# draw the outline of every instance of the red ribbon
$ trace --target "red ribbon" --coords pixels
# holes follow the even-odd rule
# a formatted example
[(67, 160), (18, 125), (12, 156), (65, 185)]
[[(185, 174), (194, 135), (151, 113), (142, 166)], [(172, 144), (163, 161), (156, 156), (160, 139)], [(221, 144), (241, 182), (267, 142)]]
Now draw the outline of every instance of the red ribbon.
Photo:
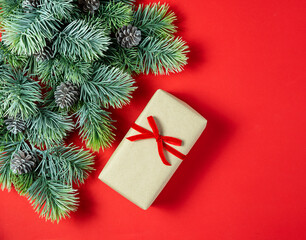
[(150, 126), (152, 130), (152, 132), (140, 126), (135, 123), (132, 126), (132, 128), (140, 133), (140, 134), (135, 135), (127, 138), (128, 140), (133, 141), (141, 140), (146, 139), (155, 138), (157, 143), (159, 155), (162, 161), (165, 165), (171, 166), (171, 165), (166, 159), (163, 151), (164, 149), (172, 154), (182, 160), (185, 158), (185, 155), (181, 153), (169, 145), (167, 143), (178, 146), (182, 146), (182, 140), (173, 137), (160, 135), (159, 132), (158, 128), (154, 119), (151, 115), (147, 118)]

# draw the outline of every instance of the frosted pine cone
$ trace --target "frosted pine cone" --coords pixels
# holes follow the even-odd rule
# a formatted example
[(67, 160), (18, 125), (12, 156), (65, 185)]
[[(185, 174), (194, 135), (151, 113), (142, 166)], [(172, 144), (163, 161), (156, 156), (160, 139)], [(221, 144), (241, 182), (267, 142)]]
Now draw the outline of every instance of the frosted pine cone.
[(7, 130), (14, 134), (16, 134), (22, 132), (26, 129), (26, 122), (21, 119), (17, 118), (9, 117), (8, 118), (4, 120), (4, 122), (6, 125)]
[(121, 46), (125, 48), (130, 48), (139, 45), (139, 44), (141, 40), (141, 31), (137, 29), (137, 27), (130, 25), (126, 25), (128, 26), (124, 26), (117, 31), (116, 35), (117, 41)]
[(22, 4), (22, 8), (23, 8), (25, 12), (29, 13), (32, 10), (38, 7), (38, 6), (40, 2), (39, 0), (23, 0)]
[(19, 153), (14, 154), (13, 158), (12, 158), (10, 167), (13, 173), (16, 174), (23, 174), (28, 173), (34, 170), (35, 167), (37, 162), (35, 157), (33, 156), (27, 151), (26, 150), (22, 151), (21, 150), (17, 152)]
[(57, 105), (58, 106), (63, 109), (63, 108), (70, 107), (76, 103), (78, 101), (79, 97), (79, 88), (76, 86), (72, 84), (68, 83), (62, 83), (58, 86), (57, 87), (55, 93), (55, 101)]
[(79, 5), (82, 9), (84, 12), (88, 12), (93, 13), (97, 10), (99, 9), (100, 5), (100, 1), (98, 0), (78, 0)]

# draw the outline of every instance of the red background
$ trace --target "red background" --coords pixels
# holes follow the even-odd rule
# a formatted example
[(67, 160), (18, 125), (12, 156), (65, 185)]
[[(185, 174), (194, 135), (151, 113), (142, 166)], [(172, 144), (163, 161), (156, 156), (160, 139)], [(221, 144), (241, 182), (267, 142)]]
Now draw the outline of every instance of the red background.
[[(69, 219), (54, 225), (39, 218), (25, 198), (18, 196), (16, 192), (0, 192), (0, 239), (168, 239), (204, 239), (208, 240), (221, 239), (249, 240), (266, 239), (306, 239), (306, 191), (305, 177), (306, 173), (305, 116), (305, 49), (305, 15), (306, 5), (304, 0), (259, 0), (255, 1), (235, 0), (166, 0), (178, 16), (179, 34), (189, 43), (191, 51), (189, 64), (183, 73), (166, 76), (137, 76), (138, 88), (130, 105), (113, 113), (113, 117), (118, 120), (116, 127), (117, 141), (111, 149), (99, 153), (96, 162), (96, 171), (80, 189), (81, 204), (79, 210)], [(208, 125), (206, 130), (164, 190), (149, 210), (143, 211), (112, 190), (98, 179), (98, 175), (131, 124), (138, 116), (152, 95), (159, 88), (169, 91), (188, 103), (208, 119)]]

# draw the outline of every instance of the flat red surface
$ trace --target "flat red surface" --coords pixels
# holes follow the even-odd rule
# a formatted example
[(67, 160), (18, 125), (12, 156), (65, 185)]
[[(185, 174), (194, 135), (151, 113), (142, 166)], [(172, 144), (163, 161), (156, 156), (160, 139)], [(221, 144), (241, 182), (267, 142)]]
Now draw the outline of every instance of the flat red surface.
[[(69, 219), (54, 225), (39, 218), (25, 198), (18, 196), (16, 192), (0, 192), (0, 239), (124, 239), (161, 239), (252, 240), (265, 239), (269, 240), (306, 239), (306, 190), (305, 99), (306, 86), (305, 79), (305, 34), (306, 26), (305, 15), (306, 5), (304, 0), (259, 0), (255, 1), (235, 0), (167, 0), (178, 16), (179, 34), (189, 43), (191, 51), (189, 64), (184, 72), (167, 76), (137, 76), (138, 88), (130, 105), (120, 110), (114, 111), (113, 117), (118, 120), (116, 127), (117, 140), (113, 148), (99, 154), (96, 160), (96, 171), (80, 189), (81, 204), (79, 210)], [(160, 88), (166, 90), (190, 104), (208, 120), (207, 128), (188, 156), (159, 197), (149, 210), (143, 211), (98, 180), (98, 175), (116, 147), (155, 91)]]

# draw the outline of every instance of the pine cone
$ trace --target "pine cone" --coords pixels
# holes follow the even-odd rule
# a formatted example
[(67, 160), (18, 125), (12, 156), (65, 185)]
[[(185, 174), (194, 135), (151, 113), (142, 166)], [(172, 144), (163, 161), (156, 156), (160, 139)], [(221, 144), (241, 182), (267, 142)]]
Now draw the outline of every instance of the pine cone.
[(49, 60), (51, 58), (53, 58), (53, 54), (54, 54), (52, 50), (49, 46), (45, 46), (42, 50), (43, 51), (41, 51), (36, 54), (35, 54), (37, 62), (38, 61), (42, 61)]
[(11, 163), (10, 167), (13, 173), (16, 174), (23, 174), (28, 173), (34, 170), (35, 167), (37, 162), (35, 157), (31, 155), (28, 151), (24, 150), (24, 151), (19, 150), (18, 153), (15, 153), (11, 161)]
[(26, 122), (21, 119), (17, 118), (9, 117), (8, 118), (4, 120), (5, 125), (6, 123), (7, 130), (14, 134), (16, 134), (22, 132), (26, 129)]
[(126, 25), (128, 26), (124, 26), (117, 31), (116, 35), (117, 41), (121, 46), (125, 48), (130, 48), (139, 45), (139, 44), (141, 40), (141, 31), (137, 29), (137, 27), (130, 25)]
[(67, 107), (67, 108), (72, 106), (73, 105), (78, 101), (79, 95), (79, 88), (76, 86), (72, 84), (68, 83), (61, 83), (59, 86), (58, 85), (54, 94), (55, 96), (55, 101), (57, 105), (58, 106), (63, 109), (63, 108)]
[(23, 8), (25, 12), (29, 13), (32, 10), (36, 8), (37, 8), (40, 3), (40, 0), (23, 0), (22, 4), (22, 8)]
[(97, 10), (98, 10), (100, 5), (100, 1), (98, 0), (78, 0), (78, 3), (80, 7), (81, 7), (84, 12), (88, 12), (93, 13)]

